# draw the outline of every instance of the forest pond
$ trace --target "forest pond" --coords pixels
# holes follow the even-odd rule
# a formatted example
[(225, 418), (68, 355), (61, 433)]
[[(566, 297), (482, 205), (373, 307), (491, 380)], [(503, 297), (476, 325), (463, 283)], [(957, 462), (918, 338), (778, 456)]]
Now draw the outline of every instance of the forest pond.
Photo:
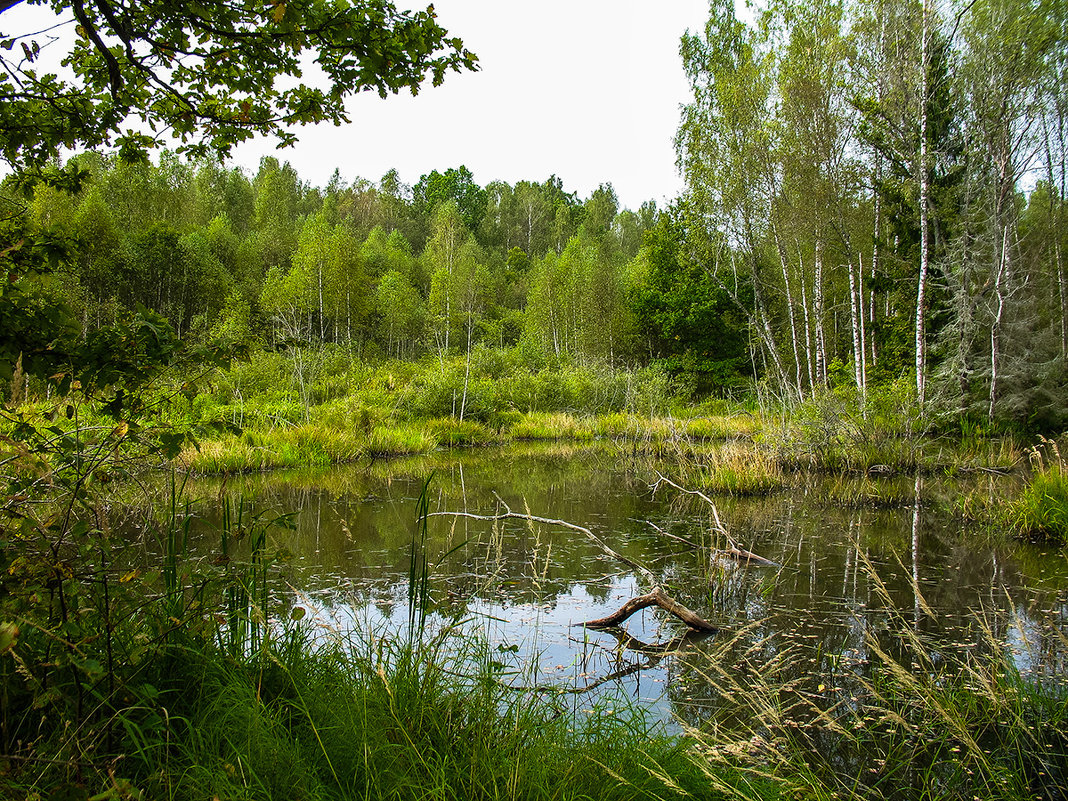
[[(1068, 560), (1055, 550), (1000, 543), (967, 531), (942, 508), (964, 485), (932, 477), (882, 479), (878, 505), (864, 500), (871, 478), (793, 477), (788, 489), (758, 498), (714, 497), (722, 521), (740, 545), (778, 564), (759, 567), (712, 555), (710, 550), (725, 545), (712, 537), (710, 505), (668, 486), (651, 489), (658, 471), (670, 476), (674, 467), (605, 448), (534, 445), (444, 452), (424, 458), (376, 461), (335, 470), (268, 474), (192, 484), (205, 552), (218, 547), (218, 498), (240, 496), (265, 516), (293, 512), (294, 529), (274, 529), (271, 543), (291, 555), (283, 565), (285, 608), (301, 606), (326, 635), (355, 631), (401, 634), (408, 624), (409, 571), (418, 497), (429, 476), (429, 511), (493, 514), (504, 509), (585, 525), (625, 557), (648, 566), (677, 599), (722, 629), (712, 636), (684, 637), (685, 627), (655, 607), (627, 620), (627, 634), (590, 630), (581, 623), (605, 616), (648, 588), (648, 581), (574, 530), (513, 520), (495, 523), (448, 516), (430, 516), (426, 551), (430, 564), (431, 628), (460, 620), (467, 631), (484, 631), (503, 680), (520, 687), (538, 687), (578, 714), (597, 705), (639, 704), (670, 729), (728, 717), (738, 671), (767, 675), (825, 707), (862, 693), (873, 646), (897, 655), (905, 628), (923, 642), (933, 665), (949, 655), (998, 647), (1008, 651), (1024, 677), (1043, 682), (1068, 675)], [(1011, 478), (985, 476), (960, 479), (972, 488), (996, 493)]]

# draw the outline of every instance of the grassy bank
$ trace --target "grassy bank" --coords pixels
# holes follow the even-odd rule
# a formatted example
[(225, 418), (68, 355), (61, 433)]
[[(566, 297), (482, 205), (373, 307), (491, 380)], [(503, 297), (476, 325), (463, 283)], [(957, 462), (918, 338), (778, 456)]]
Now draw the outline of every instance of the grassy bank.
[[(421, 627), (430, 600), (419, 591), (421, 562), (412, 560), (409, 629), (420, 633), (336, 630), (309, 620), (275, 569), (287, 556), (271, 543), (288, 520), (250, 512), (221, 489), (217, 552), (193, 559), (187, 546), (192, 518), (176, 475), (167, 496), (151, 499), (151, 514), (117, 502), (111, 478), (122, 470), (118, 444), (129, 432), (92, 423), (71, 441), (69, 452), (25, 454), (25, 478), (55, 493), (49, 498), (8, 495), (22, 516), (0, 542), (0, 797), (74, 799), (138, 798), (209, 799), (700, 799), (1055, 798), (1068, 781), (1068, 699), (1063, 682), (1024, 676), (982, 617), (975, 618), (976, 648), (952, 654), (932, 648), (883, 596), (879, 625), (863, 635), (863, 660), (820, 659), (803, 681), (782, 669), (805, 655), (770, 644), (749, 629), (723, 633), (710, 650), (681, 650), (671, 657), (679, 680), (697, 679), (716, 702), (679, 735), (658, 730), (626, 697), (626, 683), (610, 707), (549, 690), (529, 691), (509, 688), (508, 657), (492, 649), (480, 632), (441, 618)], [(746, 468), (748, 451), (736, 442), (707, 473), (718, 480)], [(388, 437), (375, 422), (361, 434), (391, 453), (424, 434)], [(634, 421), (615, 412), (599, 437), (628, 428)], [(250, 448), (268, 450), (276, 445), (255, 431), (242, 434)], [(720, 492), (770, 491), (735, 477)], [(480, 432), (452, 420), (438, 430), (471, 436)], [(553, 416), (532, 418), (547, 429), (567, 422)], [(780, 478), (770, 460), (752, 471)], [(678, 428), (663, 427), (664, 438), (677, 438)]]
[[(745, 645), (752, 631), (723, 632), (710, 648), (676, 654), (678, 680), (701, 683), (717, 701), (711, 712), (673, 736), (650, 724), (625, 687), (599, 704), (563, 693), (509, 689), (517, 679), (476, 628), (437, 618), (424, 625), (417, 592), (410, 610), (417, 634), (373, 630), (343, 631), (306, 618), (304, 608), (270, 594), (269, 544), (260, 541), (260, 559), (213, 567), (213, 575), (189, 573), (190, 583), (137, 605), (137, 621), (115, 614), (116, 625), (79, 647), (80, 665), (60, 659), (28, 631), (3, 630), (4, 761), (0, 761), (0, 796), (8, 798), (299, 799), (828, 799), (1060, 799), (1068, 779), (1068, 691), (1063, 684), (1024, 677), (982, 616), (973, 618), (980, 636), (975, 648), (949, 654), (930, 647), (906, 619), (887, 609), (887, 633), (868, 633), (864, 662), (827, 661), (802, 682), (789, 666), (801, 653)], [(118, 591), (116, 611), (130, 612), (132, 600)], [(109, 662), (102, 634), (117, 646)], [(32, 684), (48, 670), (51, 681)]]
[(197, 473), (221, 473), (289, 466), (339, 464), (370, 456), (414, 454), (442, 447), (505, 444), (513, 440), (590, 442), (599, 439), (624, 443), (631, 451), (703, 459), (707, 443), (738, 441), (752, 443), (759, 475), (746, 475), (724, 456), (720, 466), (736, 475), (710, 479), (709, 487), (744, 493), (772, 490), (783, 472), (900, 474), (1013, 470), (1025, 461), (1024, 448), (1004, 432), (961, 424), (955, 410), (919, 409), (910, 383), (903, 381), (871, 389), (864, 398), (848, 387), (825, 391), (801, 403), (772, 407), (741, 401), (712, 400), (695, 403), (680, 394), (667, 374), (654, 367), (635, 370), (549, 360), (531, 364), (518, 350), (477, 349), (471, 358), (426, 359), (420, 362), (361, 362), (345, 352), (324, 349), (295, 361), (278, 352), (259, 352), (251, 361), (217, 373), (211, 390), (173, 407), (172, 422), (199, 430), (200, 449), (186, 448), (182, 462)]

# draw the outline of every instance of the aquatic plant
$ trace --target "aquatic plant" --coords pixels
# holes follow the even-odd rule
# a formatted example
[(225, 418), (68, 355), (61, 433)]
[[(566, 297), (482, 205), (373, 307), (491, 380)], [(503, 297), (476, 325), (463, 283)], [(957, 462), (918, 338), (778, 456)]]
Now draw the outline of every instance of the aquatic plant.
[(1040, 443), (1029, 451), (1033, 470), (1030, 480), (1013, 505), (1011, 515), (1019, 532), (1024, 536), (1061, 542), (1068, 540), (1068, 469), (1060, 453), (1059, 447), (1055, 441), (1042, 438)]

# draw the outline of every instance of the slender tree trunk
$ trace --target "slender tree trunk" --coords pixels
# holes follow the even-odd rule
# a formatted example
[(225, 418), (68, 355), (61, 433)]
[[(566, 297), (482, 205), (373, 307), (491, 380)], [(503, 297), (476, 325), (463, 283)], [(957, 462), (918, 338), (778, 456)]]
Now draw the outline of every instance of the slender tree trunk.
[(800, 271), (802, 298), (802, 304), (805, 332), (805, 357), (810, 389), (814, 389), (816, 385), (816, 381), (814, 367), (814, 357), (812, 345), (811, 323), (808, 299), (806, 285), (806, 279), (802, 262)]
[(785, 249), (776, 233), (776, 245), (779, 253), (786, 296), (788, 314), (790, 324), (791, 342), (794, 361), (794, 376), (797, 393), (799, 398), (804, 398), (801, 370), (798, 338), (791, 284), (787, 267)]
[(850, 261), (848, 267), (850, 290), (850, 308), (852, 328), (855, 377), (858, 390), (861, 394), (862, 406), (865, 398), (865, 389), (863, 365), (863, 347), (860, 330), (860, 322), (859, 318), (863, 316), (862, 299), (858, 294), (853, 265)]
[(464, 384), (459, 416), (461, 422), (464, 418), (468, 391), (471, 362), (473, 321), (473, 314), (468, 313), (467, 338), (467, 346), (465, 370)]
[(988, 420), (993, 420), (995, 411), (999, 376), (998, 371), (1000, 356), (1000, 336), (1006, 298), (1005, 285), (1009, 265), (1008, 260), (1008, 226), (1003, 226), (1001, 249), (995, 281), (995, 290), (997, 301), (997, 308), (990, 332), (991, 352), (990, 360), (991, 372), (989, 391)]
[(882, 224), (882, 209), (880, 188), (882, 180), (882, 156), (877, 152), (875, 158), (874, 224), (873, 234), (872, 257), (870, 274), (873, 288), (870, 292), (868, 320), (873, 329), (871, 339), (871, 366), (874, 370), (877, 365), (877, 356), (874, 329), (876, 309), (875, 286), (879, 261)]
[(826, 341), (823, 323), (824, 309), (822, 244), (817, 235), (815, 250), (813, 304), (816, 345), (816, 369), (817, 379), (822, 386), (826, 386), (828, 382)]
[(325, 318), (324, 309), (323, 286), (323, 265), (320, 259), (318, 266), (318, 295), (319, 317), (320, 341), (325, 343)]
[(865, 313), (864, 290), (862, 256), (858, 251), (858, 262), (857, 279), (858, 283), (857, 302), (859, 321), (860, 350), (862, 387), (863, 391), (862, 395), (866, 397), (867, 373), (867, 358)]
[(917, 285), (915, 327), (915, 362), (917, 395), (921, 408), (925, 402), (927, 370), (925, 325), (926, 291), (929, 268), (929, 156), (928, 128), (929, 82), (929, 67), (932, 32), (931, 27), (932, 23), (930, 5), (933, 0), (924, 0), (922, 16), (921, 51), (920, 125), (919, 160), (918, 166), (920, 191), (919, 202), (920, 232), (920, 265)]
[(1043, 116), (1044, 142), (1049, 193), (1048, 227), (1053, 241), (1053, 269), (1058, 290), (1060, 325), (1060, 348), (1062, 362), (1068, 360), (1068, 294), (1066, 290), (1062, 259), (1061, 236), (1061, 222), (1063, 218), (1064, 188), (1063, 176), (1065, 168), (1063, 161), (1064, 155), (1063, 150), (1061, 167), (1062, 179), (1058, 192), (1054, 174), (1054, 160), (1047, 121)]
[[(753, 309), (751, 313), (736, 292), (737, 286), (731, 288), (719, 276), (714, 274), (716, 281), (729, 295), (737, 307), (747, 315), (750, 327), (756, 330), (766, 356), (770, 358), (775, 368), (777, 381), (781, 387), (788, 386), (789, 382), (786, 375), (770, 323), (764, 305), (758, 277), (754, 266), (754, 271), (752, 276), (753, 286)], [(732, 251), (731, 256), (732, 265), (736, 276), (735, 255)]]

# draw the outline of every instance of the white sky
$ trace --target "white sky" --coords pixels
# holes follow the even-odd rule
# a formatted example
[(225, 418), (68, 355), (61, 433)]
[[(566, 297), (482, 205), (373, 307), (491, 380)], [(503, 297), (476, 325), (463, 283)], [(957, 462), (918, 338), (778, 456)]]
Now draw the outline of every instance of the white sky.
[[(435, 0), (439, 23), (480, 57), (480, 72), (448, 75), (440, 88), (428, 85), (414, 98), (405, 93), (384, 99), (367, 92), (349, 101), (351, 124), (337, 129), (327, 125), (303, 127), (297, 146), (277, 152), (273, 140), (249, 142), (234, 151), (234, 162), (254, 172), (262, 155), (273, 153), (291, 162), (303, 179), (322, 187), (337, 167), (347, 182), (359, 176), (374, 181), (394, 167), (406, 183), (414, 184), (424, 173), (467, 165), (480, 185), (493, 181), (543, 180), (556, 173), (566, 189), (586, 198), (600, 183), (612, 182), (622, 206), (634, 209), (650, 198), (661, 205), (682, 191), (672, 144), (681, 106), (691, 98), (678, 53), (680, 36), (687, 30), (699, 31), (707, 18), (708, 0), (544, 0), (520, 3), (509, 0)], [(19, 15), (33, 13), (35, 22), (48, 10), (24, 5), (3, 13), (3, 30), (26, 32)], [(419, 7), (419, 2), (397, 0), (398, 7)]]
[[(634, 209), (650, 198), (660, 205), (680, 192), (683, 185), (676, 171), (673, 139), (679, 120), (679, 107), (691, 98), (678, 52), (680, 36), (688, 29), (701, 30), (707, 18), (708, 0), (541, 0), (535, 3), (506, 0), (435, 0), (439, 23), (480, 57), (480, 72), (449, 75), (442, 87), (426, 87), (414, 98), (405, 93), (383, 100), (368, 92), (350, 101), (351, 125), (304, 127), (299, 145), (276, 155), (291, 162), (303, 179), (325, 186), (336, 166), (347, 182), (358, 176), (375, 181), (393, 167), (409, 185), (430, 171), (466, 165), (480, 186), (492, 181), (544, 180), (556, 173), (566, 189), (586, 198), (601, 183), (611, 181), (623, 206)], [(274, 151), (270, 141), (244, 145), (234, 153), (237, 162), (254, 169), (260, 156)]]

